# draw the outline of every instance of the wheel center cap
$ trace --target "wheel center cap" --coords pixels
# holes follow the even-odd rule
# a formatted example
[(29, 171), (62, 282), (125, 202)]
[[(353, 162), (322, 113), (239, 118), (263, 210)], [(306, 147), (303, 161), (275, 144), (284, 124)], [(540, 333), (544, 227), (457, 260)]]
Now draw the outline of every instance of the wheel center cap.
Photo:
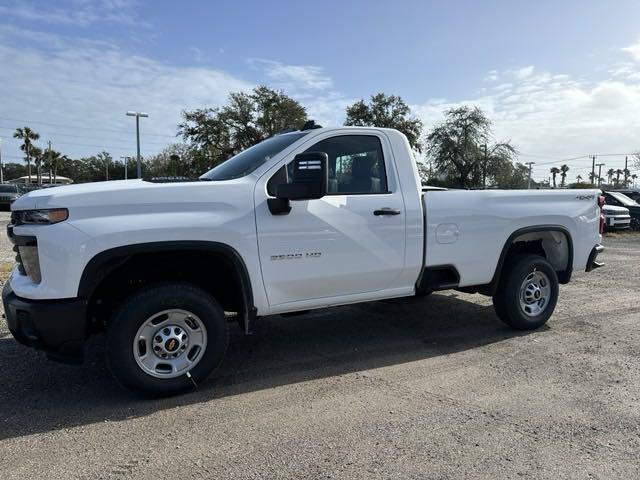
[(177, 339), (172, 338), (168, 340), (167, 340), (165, 344), (165, 349), (170, 352), (174, 352), (179, 347), (179, 343)]

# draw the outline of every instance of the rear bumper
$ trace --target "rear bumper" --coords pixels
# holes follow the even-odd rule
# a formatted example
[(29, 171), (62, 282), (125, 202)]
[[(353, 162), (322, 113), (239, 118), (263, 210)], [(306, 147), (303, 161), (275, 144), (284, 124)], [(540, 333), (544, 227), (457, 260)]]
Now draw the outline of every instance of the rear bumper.
[(33, 348), (46, 351), (51, 359), (74, 363), (80, 363), (83, 359), (86, 323), (87, 301), (79, 299), (51, 300), (30, 300), (21, 298), (15, 295), (8, 281), (3, 288), (2, 299), (6, 318), (9, 330), (17, 341)]
[(592, 250), (589, 255), (585, 271), (589, 272), (597, 268), (604, 266), (604, 263), (598, 262), (596, 260), (597, 256), (605, 249), (601, 244), (597, 244)]

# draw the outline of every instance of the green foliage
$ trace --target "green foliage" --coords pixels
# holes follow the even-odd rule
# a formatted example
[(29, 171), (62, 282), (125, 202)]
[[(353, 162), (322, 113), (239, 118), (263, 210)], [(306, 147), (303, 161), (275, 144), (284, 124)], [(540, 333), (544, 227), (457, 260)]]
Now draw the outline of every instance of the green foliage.
[(176, 176), (196, 178), (204, 172), (200, 168), (200, 163), (197, 150), (190, 146), (185, 144), (173, 144), (168, 146), (159, 153), (150, 157), (146, 162), (149, 174), (154, 177), (167, 176)]
[(412, 148), (418, 152), (422, 152), (422, 145), (420, 139), (423, 126), (421, 120), (411, 116), (411, 110), (401, 97), (393, 95), (388, 96), (383, 93), (379, 93), (370, 97), (370, 102), (366, 103), (363, 99), (346, 108), (347, 117), (344, 126), (372, 126), (386, 128), (394, 128), (405, 134)]
[(478, 107), (463, 106), (446, 111), (444, 121), (431, 130), (426, 138), (427, 153), (432, 160), (440, 178), (446, 178), (450, 184), (459, 188), (468, 188), (485, 187), (491, 185), (503, 188), (522, 188), (527, 185), (522, 176), (524, 166), (519, 164), (514, 166), (513, 161), (516, 152), (514, 147), (507, 141), (488, 145), (488, 141), (491, 137), (491, 122)]
[(301, 128), (307, 120), (306, 110), (297, 102), (280, 91), (275, 91), (263, 86), (258, 86), (251, 93), (237, 92), (230, 95), (227, 105), (220, 108), (207, 108), (183, 112), (183, 121), (179, 126), (179, 133), (191, 148), (190, 169), (198, 175), (223, 162), (241, 151), (254, 145), (284, 130)]

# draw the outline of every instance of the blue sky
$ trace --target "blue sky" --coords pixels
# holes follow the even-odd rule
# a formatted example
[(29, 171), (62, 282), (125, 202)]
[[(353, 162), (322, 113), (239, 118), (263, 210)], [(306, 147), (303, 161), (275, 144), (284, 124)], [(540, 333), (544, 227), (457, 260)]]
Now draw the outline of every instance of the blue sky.
[[(483, 107), (493, 120), (497, 139), (511, 139), (522, 154), (520, 161), (537, 161), (533, 177), (548, 178), (548, 168), (563, 159), (594, 153), (625, 153), (640, 149), (640, 3), (636, 1), (482, 1), (443, 2), (439, 1), (210, 2), (140, 1), (124, 0), (0, 1), (0, 134), (5, 162), (20, 158), (17, 143), (9, 138), (14, 127), (30, 124), (58, 149), (73, 156), (89, 155), (106, 148), (115, 157), (133, 153), (132, 119), (123, 116), (126, 109), (148, 110), (151, 118), (142, 120), (143, 154), (153, 154), (173, 139), (182, 109), (221, 105), (230, 91), (248, 89), (259, 83), (282, 89), (302, 102), (312, 116), (328, 126), (342, 123), (345, 105), (379, 91), (402, 95), (428, 128), (441, 119), (444, 109), (469, 103)], [(589, 159), (571, 160), (569, 178), (589, 170)], [(601, 157), (617, 169), (622, 157)]]

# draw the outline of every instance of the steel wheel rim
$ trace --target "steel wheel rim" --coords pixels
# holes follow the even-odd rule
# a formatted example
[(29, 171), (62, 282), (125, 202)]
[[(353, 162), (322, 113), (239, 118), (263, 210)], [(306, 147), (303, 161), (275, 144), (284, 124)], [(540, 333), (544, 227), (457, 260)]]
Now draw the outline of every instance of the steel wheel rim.
[(521, 285), (519, 299), (522, 312), (529, 317), (534, 317), (543, 313), (549, 305), (551, 297), (551, 283), (548, 277), (545, 273), (538, 270), (535, 270), (526, 276)]
[(174, 378), (185, 374), (194, 368), (203, 357), (207, 344), (207, 333), (203, 322), (194, 313), (180, 309), (170, 309), (156, 313), (145, 320), (137, 331), (133, 341), (133, 354), (137, 364), (145, 373), (157, 378)]

